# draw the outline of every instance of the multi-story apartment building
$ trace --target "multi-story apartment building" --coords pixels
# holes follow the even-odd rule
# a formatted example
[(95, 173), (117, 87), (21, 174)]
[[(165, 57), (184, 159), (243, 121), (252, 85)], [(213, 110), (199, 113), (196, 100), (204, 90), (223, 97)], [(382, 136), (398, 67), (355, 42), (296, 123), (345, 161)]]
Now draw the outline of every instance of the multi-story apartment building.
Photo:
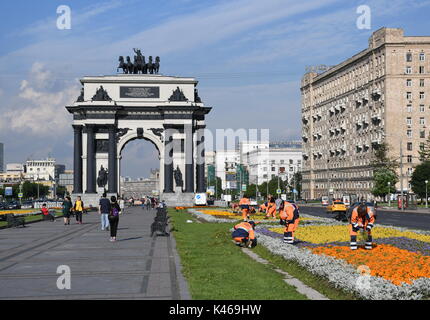
[(303, 135), (304, 147), (303, 162), (303, 198), (314, 199), (330, 193), (337, 197), (343, 194), (355, 194), (360, 197), (371, 198), (371, 190), (373, 186), (373, 172), (370, 165), (375, 150), (382, 142), (386, 142), (390, 148), (390, 155), (400, 160), (401, 148), (403, 155), (403, 177), (396, 187), (399, 191), (402, 185), (405, 192), (409, 189), (409, 177), (418, 161), (418, 150), (429, 134), (430, 112), (430, 37), (405, 36), (402, 29), (383, 28), (374, 32), (369, 40), (368, 48), (339, 64), (320, 74), (311, 72), (305, 74), (301, 82)]
[(60, 174), (65, 172), (65, 165), (56, 164), (56, 160), (52, 158), (49, 158), (44, 160), (27, 160), (25, 166), (25, 179), (34, 180), (40, 180), (53, 181), (58, 179)]

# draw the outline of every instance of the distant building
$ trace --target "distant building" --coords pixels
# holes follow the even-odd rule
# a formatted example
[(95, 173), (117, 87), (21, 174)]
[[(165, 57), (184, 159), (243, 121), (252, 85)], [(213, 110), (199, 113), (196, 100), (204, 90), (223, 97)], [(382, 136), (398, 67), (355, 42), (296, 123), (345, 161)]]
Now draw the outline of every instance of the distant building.
[(6, 168), (5, 172), (1, 173), (0, 174), (0, 182), (2, 182), (17, 183), (22, 181), (24, 177), (24, 168), (22, 164), (16, 163), (6, 164)]
[(64, 172), (59, 174), (58, 181), (58, 186), (65, 187), (67, 192), (70, 194), (72, 194), (73, 190), (73, 170), (65, 170)]
[(160, 170), (156, 169), (151, 171), (149, 178), (142, 178), (132, 179), (129, 177), (120, 177), (120, 193), (122, 197), (129, 198), (140, 198), (144, 196), (159, 196), (160, 176), (159, 171)]
[(49, 158), (44, 160), (27, 160), (25, 166), (25, 179), (30, 180), (37, 180), (54, 181), (58, 180), (60, 174), (65, 172), (65, 165), (56, 164), (56, 160), (52, 158)]

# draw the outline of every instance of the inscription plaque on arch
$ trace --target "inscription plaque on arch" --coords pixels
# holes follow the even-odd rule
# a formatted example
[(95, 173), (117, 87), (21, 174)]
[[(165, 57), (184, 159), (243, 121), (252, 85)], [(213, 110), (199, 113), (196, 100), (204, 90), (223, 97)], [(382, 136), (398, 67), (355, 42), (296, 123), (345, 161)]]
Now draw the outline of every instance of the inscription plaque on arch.
[(142, 86), (137, 87), (133, 86), (121, 86), (120, 89), (120, 98), (159, 98), (160, 94), (159, 93), (160, 89), (159, 87), (147, 86), (142, 87)]

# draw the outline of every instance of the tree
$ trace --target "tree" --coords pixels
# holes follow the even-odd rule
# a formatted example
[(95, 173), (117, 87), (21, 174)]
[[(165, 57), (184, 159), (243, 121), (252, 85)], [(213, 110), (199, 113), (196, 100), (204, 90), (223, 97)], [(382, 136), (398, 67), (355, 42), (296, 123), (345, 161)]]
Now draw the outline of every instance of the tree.
[[(398, 181), (397, 175), (392, 169), (386, 168), (380, 168), (374, 172), (373, 178), (374, 182), (374, 186), (371, 191), (374, 196), (379, 197), (385, 197), (389, 193), (394, 193), (396, 190), (395, 185)], [(388, 182), (390, 182), (390, 189), (388, 186)]]
[(248, 198), (255, 198), (256, 196), (256, 184), (250, 184), (252, 185), (248, 185), (246, 191), (244, 192), (244, 196), (246, 196)]
[(430, 135), (429, 135), (426, 141), (420, 149), (419, 152), (419, 158), (421, 162), (423, 162), (430, 161)]
[(426, 194), (426, 185), (425, 181), (427, 180), (430, 181), (430, 161), (426, 161), (416, 166), (414, 171), (412, 174), (411, 179), (410, 181), (413, 192), (417, 194), (420, 198), (425, 198)]
[(396, 158), (392, 157), (391, 158), (388, 156), (390, 149), (390, 148), (386, 142), (385, 142), (380, 145), (374, 151), (374, 158), (371, 163), (371, 165), (375, 171), (376, 170), (382, 168), (387, 168), (392, 170), (396, 169), (399, 165)]
[(290, 180), (288, 184), (289, 189), (291, 190), (291, 194), (289, 196), (292, 200), (294, 196), (292, 193), (292, 190), (295, 189), (297, 190), (297, 198), (299, 199), (301, 198), (302, 182), (302, 176), (301, 172), (296, 172)]

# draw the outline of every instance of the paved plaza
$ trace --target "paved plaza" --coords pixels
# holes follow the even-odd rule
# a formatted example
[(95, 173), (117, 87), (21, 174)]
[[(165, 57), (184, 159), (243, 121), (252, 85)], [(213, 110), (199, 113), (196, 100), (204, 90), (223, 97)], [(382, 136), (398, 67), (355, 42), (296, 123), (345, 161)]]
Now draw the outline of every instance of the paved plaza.
[[(120, 216), (117, 242), (109, 242), (109, 231), (102, 231), (100, 225), (100, 217), (98, 213), (93, 212), (83, 216), (84, 225), (79, 225), (72, 219), (71, 225), (64, 226), (62, 217), (53, 222), (46, 221), (30, 224), (25, 228), (0, 229), (0, 299), (190, 299), (187, 285), (180, 271), (180, 265), (173, 236), (167, 237), (150, 237), (150, 226), (155, 215), (155, 210), (147, 211), (135, 206), (135, 208), (129, 208), (126, 214)], [(57, 289), (57, 279), (62, 275), (56, 273), (59, 265), (69, 266), (71, 271), (71, 289)]]

